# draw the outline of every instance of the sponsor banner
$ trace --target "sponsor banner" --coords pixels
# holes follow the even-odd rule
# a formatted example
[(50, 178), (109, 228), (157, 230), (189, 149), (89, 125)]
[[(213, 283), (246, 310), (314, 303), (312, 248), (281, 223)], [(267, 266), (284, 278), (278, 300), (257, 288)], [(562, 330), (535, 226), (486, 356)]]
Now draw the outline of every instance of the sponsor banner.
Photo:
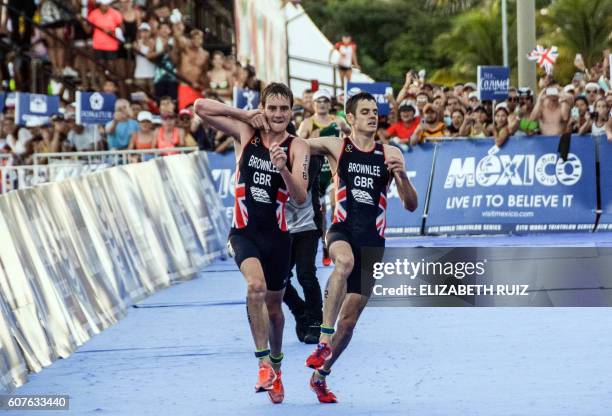
[(594, 225), (596, 201), (595, 145), (593, 141), (578, 137), (573, 139), (567, 162), (562, 161), (557, 154), (559, 138), (551, 137), (532, 137), (528, 139), (512, 138), (499, 150), (490, 139), (452, 141), (438, 144), (425, 231), (430, 234), (486, 234), (566, 231), (591, 231)]
[(6, 92), (0, 92), (0, 113), (3, 113), (4, 111), (7, 94)]
[(234, 88), (233, 99), (234, 107), (245, 110), (253, 110), (258, 108), (260, 101), (260, 93), (257, 91), (235, 87)]
[(386, 237), (400, 237), (420, 234), (424, 215), (429, 185), (430, 183), (435, 151), (435, 144), (426, 142), (419, 146), (413, 147), (409, 152), (404, 152), (407, 174), (416, 190), (418, 197), (418, 208), (413, 212), (407, 211), (403, 206), (398, 196), (397, 189), (395, 181), (392, 182), (387, 194), (387, 226), (385, 234)]
[(612, 265), (612, 248), (590, 247), (513, 247), (424, 248), (410, 248), (364, 249), (362, 254), (362, 288), (372, 289), (368, 306), (485, 307), (612, 307), (612, 274), (608, 273)]
[(210, 168), (216, 191), (220, 198), (225, 209), (226, 220), (231, 224), (233, 219), (233, 213), (235, 190), (235, 177), (236, 161), (234, 152), (230, 152), (223, 154), (214, 153), (210, 152), (208, 156)]
[(94, 92), (86, 92), (76, 91), (76, 124), (82, 125), (95, 124), (105, 124), (113, 119), (116, 99), (115, 95), (113, 94)]
[(384, 116), (388, 115), (390, 112), (390, 106), (386, 96), (392, 92), (391, 84), (388, 82), (363, 83), (347, 82), (345, 89), (346, 100), (357, 93), (364, 92), (372, 94), (376, 99), (379, 115)]
[(16, 100), (15, 109), (16, 107), (15, 120), (16, 124), (22, 126), (40, 126), (48, 123), (51, 116), (55, 114), (59, 113), (60, 101), (59, 96), (51, 96), (39, 94), (20, 93), (16, 93)]
[(605, 135), (597, 139), (599, 143), (600, 176), (601, 208), (602, 212), (599, 221), (597, 229), (599, 231), (612, 231), (612, 142), (605, 139)]
[(509, 75), (510, 71), (508, 67), (498, 66), (478, 66), (477, 75), (477, 84), (481, 100), (486, 100), (503, 101), (507, 99), (510, 80), (509, 79)]

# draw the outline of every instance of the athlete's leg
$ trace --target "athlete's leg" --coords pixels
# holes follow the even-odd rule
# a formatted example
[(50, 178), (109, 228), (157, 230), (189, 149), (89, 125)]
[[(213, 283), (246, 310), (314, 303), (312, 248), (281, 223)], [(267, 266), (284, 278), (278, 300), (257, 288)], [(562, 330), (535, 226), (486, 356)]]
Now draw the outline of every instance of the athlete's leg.
[(284, 292), (284, 289), (276, 291), (267, 291), (266, 296), (266, 303), (269, 320), (269, 338), (270, 352), (272, 357), (279, 357), (282, 351), (282, 342), (284, 323), (284, 315), (282, 309), (282, 304)]
[(329, 372), (333, 363), (337, 360), (349, 343), (352, 337), (353, 331), (361, 313), (365, 307), (368, 301), (368, 297), (355, 293), (348, 293), (343, 301), (336, 331), (331, 343), (332, 355), (325, 363), (324, 370)]
[(263, 270), (260, 261), (256, 258), (250, 257), (241, 262), (240, 269), (246, 280), (247, 284), (247, 308), (250, 326), (255, 345), (257, 350), (266, 350), (268, 346), (269, 319), (266, 304), (266, 296), (267, 290)]
[[(324, 295), (323, 318), (322, 326), (334, 329), (340, 308), (345, 298), (347, 286), (347, 278), (353, 270), (354, 262), (354, 258), (351, 247), (348, 242), (340, 240), (332, 242), (329, 248), (331, 257), (335, 265), (334, 269), (328, 280)], [(328, 343), (333, 335), (322, 332), (320, 336), (320, 342), (324, 343)]]

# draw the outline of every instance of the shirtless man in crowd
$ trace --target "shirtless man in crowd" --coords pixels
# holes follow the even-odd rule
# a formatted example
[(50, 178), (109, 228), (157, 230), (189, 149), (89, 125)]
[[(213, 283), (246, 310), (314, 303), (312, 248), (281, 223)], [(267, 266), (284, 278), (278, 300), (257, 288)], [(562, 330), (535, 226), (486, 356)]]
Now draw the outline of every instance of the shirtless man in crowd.
[(195, 29), (190, 32), (189, 37), (183, 36), (178, 39), (180, 50), (180, 55), (179, 74), (185, 79), (191, 83), (191, 86), (183, 82), (179, 85), (178, 94), (179, 111), (194, 103), (196, 99), (202, 97), (202, 91), (207, 88), (207, 73), (209, 61), (209, 52), (203, 49), (204, 37), (202, 30)]
[(570, 117), (570, 109), (572, 105), (572, 98), (565, 95), (561, 95), (559, 88), (552, 86), (542, 89), (539, 95), (535, 106), (532, 111), (530, 118), (533, 121), (538, 121), (540, 129), (542, 135), (549, 136), (558, 136), (564, 133)]

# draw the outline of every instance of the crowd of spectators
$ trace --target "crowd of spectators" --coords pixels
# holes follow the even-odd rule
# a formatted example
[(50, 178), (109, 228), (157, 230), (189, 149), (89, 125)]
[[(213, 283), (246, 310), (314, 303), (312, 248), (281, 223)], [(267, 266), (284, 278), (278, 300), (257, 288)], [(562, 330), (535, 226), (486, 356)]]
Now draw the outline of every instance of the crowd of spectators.
[[(26, 164), (32, 162), (32, 153), (51, 152), (164, 148), (175, 146), (196, 146), (204, 150), (228, 151), (232, 149), (232, 139), (204, 125), (193, 114), (193, 104), (197, 98), (205, 96), (231, 104), (234, 86), (261, 91), (262, 85), (251, 65), (238, 63), (234, 58), (219, 51), (205, 49), (203, 30), (191, 26), (190, 18), (183, 13), (186, 0), (9, 0), (5, 6), (0, 6), (0, 43), (4, 52), (0, 57), (1, 90), (46, 93), (61, 96), (60, 110), (47, 124), (18, 126), (15, 122), (15, 102), (7, 99), (0, 129), (0, 153), (14, 154), (13, 163)], [(105, 125), (77, 125), (75, 94), (78, 90), (111, 93), (117, 96), (114, 119)], [(48, 68), (49, 82), (44, 91), (32, 91), (32, 65), (34, 59)]]
[[(260, 91), (264, 84), (257, 79), (254, 68), (218, 51), (205, 49), (204, 32), (191, 26), (188, 18), (182, 12), (184, 1), (148, 0), (9, 0), (1, 15), (0, 43), (5, 46), (0, 71), (3, 90), (28, 91), (28, 66), (20, 66), (19, 55), (25, 53), (49, 63), (52, 81), (48, 92), (61, 96), (61, 110), (45, 125), (16, 126), (14, 103), (7, 99), (0, 129), (0, 153), (14, 154), (14, 163), (31, 164), (33, 153), (99, 150), (145, 149), (196, 146), (203, 150), (223, 152), (233, 150), (233, 139), (203, 124), (193, 113), (193, 104), (197, 98), (204, 96), (231, 104), (234, 86)], [(396, 96), (389, 95), (391, 114), (380, 118), (377, 139), (406, 149), (424, 142), (446, 138), (493, 138), (498, 146), (502, 146), (509, 136), (558, 135), (565, 133), (605, 135), (612, 141), (612, 89), (609, 83), (609, 51), (605, 50), (603, 61), (588, 70), (582, 62), (576, 63), (577, 71), (569, 84), (563, 86), (551, 76), (541, 77), (537, 91), (522, 87), (511, 87), (505, 102), (480, 101), (476, 84), (471, 82), (445, 86), (430, 83), (422, 74), (412, 70), (407, 72), (403, 86)], [(113, 120), (105, 125), (77, 125), (74, 95), (75, 90), (110, 92), (118, 97)], [(306, 89), (293, 108), (294, 126), (298, 132), (301, 122), (315, 113), (314, 91)], [(330, 115), (342, 120), (344, 95), (332, 93), (317, 94), (318, 100), (327, 101)], [(356, 48), (347, 35), (334, 49), (342, 47), (352, 52), (351, 64), (356, 65)]]

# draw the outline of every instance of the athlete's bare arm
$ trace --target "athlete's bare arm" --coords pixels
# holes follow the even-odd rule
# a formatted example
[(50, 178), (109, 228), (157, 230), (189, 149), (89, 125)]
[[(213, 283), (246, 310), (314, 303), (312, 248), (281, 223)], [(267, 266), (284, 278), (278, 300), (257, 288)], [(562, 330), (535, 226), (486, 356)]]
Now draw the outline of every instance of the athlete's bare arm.
[(310, 147), (310, 155), (322, 155), (327, 157), (333, 173), (337, 170), (337, 163), (342, 152), (343, 140), (334, 136), (326, 136), (309, 139), (307, 142)]
[[(286, 155), (284, 151), (276, 144), (272, 145), (270, 149), (271, 159), (273, 163), (279, 171), (287, 187), (290, 197), (298, 204), (303, 204), (307, 198), (308, 176), (308, 170), (310, 159), (310, 155), (308, 146), (304, 140), (299, 138), (295, 138), (292, 143), (290, 149), (290, 155)], [(286, 167), (287, 157), (291, 157), (291, 164), (292, 168), (291, 173)]]
[(297, 132), (298, 137), (302, 138), (303, 139), (308, 139), (310, 136), (312, 128), (312, 117), (309, 117), (302, 122)]
[(396, 147), (388, 145), (384, 145), (384, 148), (386, 156), (385, 162), (389, 171), (396, 183), (397, 188), (400, 200), (402, 201), (404, 208), (410, 211), (415, 211), (418, 205), (418, 198), (416, 190), (407, 176), (406, 171), (404, 158), (402, 152)]
[(265, 123), (265, 116), (257, 110), (247, 111), (232, 107), (211, 99), (198, 99), (195, 103), (194, 108), (197, 115), (214, 128), (223, 132), (233, 137), (243, 143), (251, 139), (255, 131), (254, 128)]

